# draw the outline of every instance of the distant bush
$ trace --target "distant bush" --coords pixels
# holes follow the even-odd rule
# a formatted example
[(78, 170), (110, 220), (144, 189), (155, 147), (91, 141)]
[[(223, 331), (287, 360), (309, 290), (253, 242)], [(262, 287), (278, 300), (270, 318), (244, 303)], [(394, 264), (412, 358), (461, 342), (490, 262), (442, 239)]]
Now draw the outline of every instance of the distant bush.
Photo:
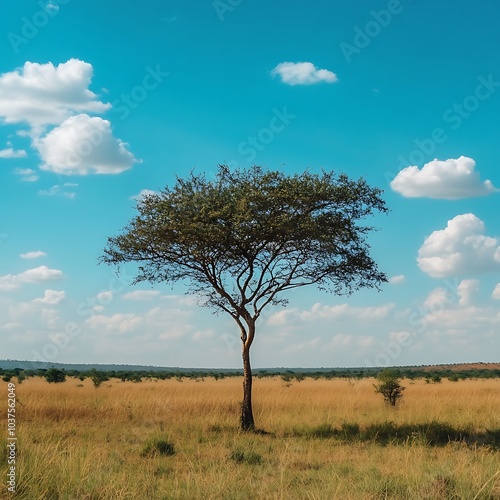
[(104, 382), (109, 380), (109, 379), (106, 373), (95, 369), (92, 369), (89, 373), (90, 378), (92, 381), (96, 389)]
[(57, 368), (51, 368), (45, 372), (44, 376), (49, 383), (60, 383), (65, 382), (66, 378), (66, 374), (64, 371), (56, 369)]

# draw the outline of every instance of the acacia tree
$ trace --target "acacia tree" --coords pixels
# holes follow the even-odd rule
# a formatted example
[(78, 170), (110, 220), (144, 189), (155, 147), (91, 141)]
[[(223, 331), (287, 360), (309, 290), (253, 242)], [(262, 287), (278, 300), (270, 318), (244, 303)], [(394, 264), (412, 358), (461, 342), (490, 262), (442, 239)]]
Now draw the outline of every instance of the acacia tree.
[(146, 281), (152, 283), (186, 281), (190, 283), (188, 293), (196, 294), (201, 304), (229, 314), (237, 324), (241, 333), (243, 368), (243, 400), (241, 404), (241, 429), (254, 430), (254, 419), (252, 411), (252, 374), (250, 360), (250, 349), (255, 337), (256, 323), (264, 308), (269, 305), (287, 305), (283, 292), (311, 284), (336, 294), (349, 294), (361, 288), (377, 288), (386, 278), (369, 255), (369, 246), (365, 237), (374, 228), (359, 223), (376, 211), (388, 212), (379, 189), (370, 187), (364, 179), (350, 180), (346, 175), (323, 172), (319, 175), (308, 172), (290, 176), (278, 171), (268, 171), (258, 166), (231, 171), (227, 166), (220, 165), (214, 180), (192, 173), (185, 179), (177, 178), (174, 186), (142, 198), (137, 206), (138, 214), (118, 236), (109, 238), (101, 261), (108, 264), (139, 263), (134, 283)]
[(386, 403), (394, 407), (403, 396), (403, 392), (406, 388), (400, 385), (400, 381), (395, 371), (390, 369), (386, 369), (378, 374), (377, 378), (379, 381), (379, 385), (374, 385), (376, 392), (382, 394)]

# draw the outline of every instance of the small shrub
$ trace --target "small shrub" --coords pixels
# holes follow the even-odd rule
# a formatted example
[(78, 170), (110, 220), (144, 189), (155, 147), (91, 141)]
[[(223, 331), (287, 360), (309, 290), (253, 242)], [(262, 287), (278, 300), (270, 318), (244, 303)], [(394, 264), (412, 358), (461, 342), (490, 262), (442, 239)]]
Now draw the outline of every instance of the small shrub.
[(146, 457), (152, 457), (160, 455), (167, 456), (172, 456), (176, 454), (174, 444), (160, 438), (159, 439), (155, 439), (148, 442), (142, 451), (141, 456)]
[(238, 449), (233, 451), (230, 455), (231, 460), (237, 463), (246, 463), (250, 465), (257, 465), (262, 463), (263, 459), (261, 455), (252, 451), (245, 452)]
[(380, 383), (378, 385), (374, 385), (377, 393), (381, 393), (383, 395), (385, 403), (390, 405), (394, 407), (401, 398), (402, 398), (405, 387), (401, 386), (396, 374), (393, 370), (386, 369), (379, 373), (378, 377), (377, 377)]
[(106, 374), (105, 372), (99, 371), (93, 368), (90, 372), (90, 377), (96, 389), (104, 382), (109, 380), (109, 378)]
[(237, 463), (243, 463), (245, 456), (244, 452), (240, 450), (234, 450), (231, 454), (230, 456), (231, 460), (232, 460)]

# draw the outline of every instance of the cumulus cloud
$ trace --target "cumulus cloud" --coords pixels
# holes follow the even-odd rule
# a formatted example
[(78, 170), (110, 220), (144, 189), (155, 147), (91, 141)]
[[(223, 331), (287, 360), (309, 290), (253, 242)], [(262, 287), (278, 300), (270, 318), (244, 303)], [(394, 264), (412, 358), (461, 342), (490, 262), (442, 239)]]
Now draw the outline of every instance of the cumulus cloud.
[(97, 301), (102, 305), (105, 305), (110, 303), (113, 299), (114, 295), (112, 291), (110, 290), (99, 292), (96, 296)]
[(475, 297), (479, 290), (479, 281), (475, 279), (469, 279), (467, 280), (462, 280), (458, 286), (457, 291), (459, 298), (458, 305), (465, 306), (471, 306), (474, 302)]
[(457, 159), (449, 159), (442, 161), (436, 159), (424, 165), (421, 170), (416, 166), (410, 166), (400, 171), (390, 185), (393, 190), (408, 198), (423, 197), (441, 199), (459, 199), (480, 196), (485, 196), (498, 191), (489, 180), (481, 181), (479, 173), (474, 171), (476, 164), (472, 158), (462, 156)]
[[(110, 103), (102, 102), (89, 88), (93, 74), (92, 64), (76, 59), (71, 59), (56, 66), (51, 63), (43, 64), (26, 62), (22, 68), (0, 75), (0, 119), (6, 124), (27, 124), (30, 130), (19, 130), (17, 134), (31, 137), (32, 146), (38, 153), (42, 161), (41, 169), (63, 175), (118, 174), (129, 169), (138, 161), (128, 149), (128, 144), (113, 136), (110, 122), (94, 115), (103, 113), (111, 107)], [(26, 156), (26, 150), (15, 150), (9, 142), (6, 149), (0, 150), (0, 158), (17, 158)], [(36, 181), (39, 177), (30, 169), (25, 169), (26, 173), (19, 169), (15, 173), (21, 175), (23, 181)], [(69, 198), (75, 198), (75, 192), (60, 192), (55, 186), (52, 191), (43, 191), (39, 194), (49, 195), (58, 193)]]
[(267, 320), (267, 324), (272, 325), (281, 325), (294, 324), (298, 321), (308, 322), (312, 320), (337, 320), (339, 321), (353, 319), (364, 321), (373, 321), (385, 319), (394, 308), (395, 303), (389, 303), (381, 306), (369, 307), (357, 307), (351, 306), (346, 303), (332, 306), (316, 303), (308, 310), (299, 310), (295, 308), (279, 310), (272, 314)]
[(449, 221), (445, 229), (436, 231), (426, 238), (418, 253), (417, 261), (421, 270), (432, 277), (443, 277), (464, 274), (470, 274), (491, 271), (500, 270), (500, 239), (486, 236), (484, 222), (473, 214), (469, 213), (457, 216)]
[(140, 202), (146, 197), (152, 195), (157, 195), (158, 193), (152, 190), (147, 189), (143, 189), (137, 194), (130, 197), (130, 199), (136, 201)]
[(143, 324), (143, 318), (134, 314), (118, 314), (118, 313), (111, 316), (99, 315), (94, 315), (86, 320), (86, 324), (92, 328), (98, 330), (102, 329), (111, 333), (130, 333)]
[[(419, 322), (426, 327), (428, 338), (436, 337), (444, 334), (448, 336), (456, 337), (463, 336), (464, 340), (468, 337), (471, 348), (477, 340), (478, 335), (488, 335), (497, 333), (500, 322), (500, 315), (497, 307), (490, 307), (478, 305), (476, 300), (479, 289), (479, 280), (461, 280), (456, 286), (450, 287), (446, 290), (442, 288), (438, 288), (431, 293), (423, 304), (423, 314)], [(470, 336), (473, 331), (475, 336)]]
[(500, 300), (500, 283), (498, 283), (495, 288), (492, 294), (492, 298), (499, 300)]
[(37, 127), (53, 124), (59, 124), (72, 115), (83, 112), (102, 113), (112, 106), (108, 103), (104, 103), (98, 100), (96, 95), (88, 89), (93, 75), (92, 65), (77, 59), (71, 59), (66, 62), (55, 66), (50, 62), (46, 64), (26, 62), (22, 68), (0, 75), (0, 115), (6, 123), (25, 123)]
[(42, 190), (38, 191), (38, 194), (44, 196), (53, 196), (60, 195), (70, 199), (74, 199), (76, 197), (76, 193), (74, 191), (70, 191), (66, 188), (78, 187), (78, 184), (72, 183), (65, 183), (61, 185), (53, 185), (50, 189), (46, 190)]
[(193, 326), (189, 324), (187, 320), (191, 313), (178, 309), (167, 309), (156, 307), (148, 311), (142, 315), (131, 313), (119, 313), (111, 315), (95, 315), (87, 319), (85, 322), (91, 329), (98, 331), (103, 331), (113, 334), (129, 334), (135, 336), (146, 336), (150, 337), (152, 335), (161, 340), (175, 339), (183, 336), (193, 331)]
[(58, 291), (47, 289), (44, 293), (44, 297), (33, 300), (33, 303), (37, 304), (50, 305), (57, 305), (63, 301), (65, 297), (65, 291)]
[(431, 291), (424, 301), (422, 305), (424, 311), (433, 311), (442, 308), (446, 305), (455, 301), (456, 296), (447, 289), (440, 287)]
[(397, 275), (390, 278), (389, 277), (388, 283), (390, 284), (397, 285), (403, 283), (406, 279), (407, 278), (403, 275)]
[(35, 182), (39, 179), (39, 175), (38, 174), (35, 170), (28, 168), (25, 169), (17, 168), (14, 171), (15, 174), (21, 176), (21, 181), (26, 182)]
[(27, 152), (24, 150), (16, 150), (11, 147), (8, 148), (0, 150), (0, 158), (23, 158), (27, 156)]
[(31, 251), (23, 254), (19, 254), (22, 259), (34, 259), (47, 256), (47, 255), (45, 252), (41, 251)]
[(345, 304), (331, 306), (315, 303), (309, 311), (305, 311), (301, 313), (301, 319), (307, 320), (311, 319), (320, 318), (336, 319), (341, 320), (353, 318), (364, 320), (379, 320), (387, 317), (394, 308), (396, 304), (390, 303), (381, 306), (369, 307), (356, 307)]
[(331, 83), (338, 81), (337, 75), (329, 70), (323, 69), (317, 69), (313, 63), (309, 62), (300, 62), (296, 63), (288, 62), (284, 62), (279, 64), (273, 69), (271, 73), (273, 77), (279, 75), (283, 83), (290, 85), (305, 85), (314, 84), (322, 82)]
[(160, 291), (150, 290), (138, 290), (131, 292), (127, 293), (122, 296), (122, 299), (129, 300), (144, 301), (149, 300), (160, 295)]
[(63, 272), (55, 269), (51, 269), (46, 266), (40, 266), (40, 267), (28, 270), (20, 274), (16, 275), (11, 274), (0, 277), (0, 291), (7, 291), (19, 288), (24, 284), (34, 284), (59, 280), (64, 277)]
[(34, 145), (38, 151), (43, 161), (41, 169), (63, 175), (113, 174), (117, 174), (129, 169), (138, 161), (127, 148), (127, 144), (113, 136), (110, 122), (99, 117), (91, 117), (85, 113), (70, 117), (43, 137), (34, 140)]

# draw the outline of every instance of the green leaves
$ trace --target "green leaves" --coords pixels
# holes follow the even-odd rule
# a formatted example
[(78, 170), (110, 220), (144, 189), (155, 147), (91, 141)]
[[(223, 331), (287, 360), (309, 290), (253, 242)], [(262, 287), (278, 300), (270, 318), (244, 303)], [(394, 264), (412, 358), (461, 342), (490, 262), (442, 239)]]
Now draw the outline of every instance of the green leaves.
[(138, 204), (138, 214), (120, 236), (109, 238), (102, 261), (109, 264), (136, 262), (141, 264), (136, 280), (152, 282), (190, 280), (190, 290), (205, 297), (206, 304), (230, 312), (235, 318), (251, 314), (255, 320), (267, 304), (285, 302), (279, 295), (289, 289), (312, 284), (337, 293), (351, 293), (358, 288), (379, 286), (386, 278), (370, 257), (365, 237), (373, 228), (361, 225), (362, 221), (376, 211), (387, 212), (381, 190), (369, 187), (364, 179), (353, 181), (343, 174), (337, 176), (332, 172), (323, 172), (320, 176), (309, 172), (292, 175), (255, 166), (245, 170), (231, 170), (221, 165), (214, 180), (192, 173), (185, 179), (178, 179), (173, 187), (164, 189), (160, 194), (148, 196)]

